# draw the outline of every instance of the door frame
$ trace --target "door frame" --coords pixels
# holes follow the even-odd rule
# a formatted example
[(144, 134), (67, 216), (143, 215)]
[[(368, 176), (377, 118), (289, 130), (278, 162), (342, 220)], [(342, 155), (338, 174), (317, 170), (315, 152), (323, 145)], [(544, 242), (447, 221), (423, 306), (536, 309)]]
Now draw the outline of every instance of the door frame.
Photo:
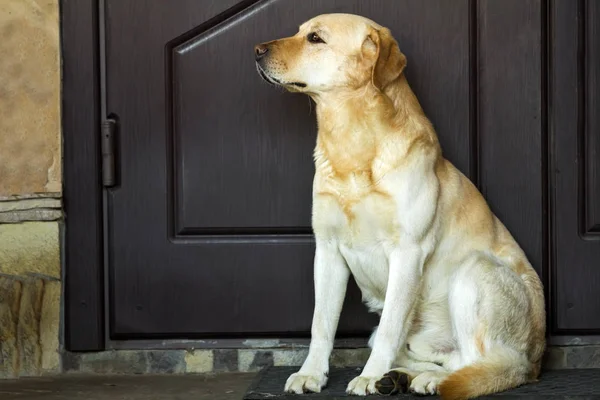
[(62, 59), (62, 85), (63, 175), (63, 195), (65, 214), (65, 225), (63, 255), (64, 281), (64, 337), (66, 349), (70, 351), (100, 351), (106, 348), (105, 323), (103, 235), (103, 226), (100, 144), (100, 96), (99, 5), (98, 0), (61, 0), (60, 6)]
[[(63, 239), (64, 297), (64, 330), (65, 346), (68, 351), (99, 351), (108, 349), (227, 348), (260, 347), (259, 340), (228, 339), (199, 341), (177, 340), (149, 340), (115, 341), (110, 339), (108, 328), (108, 291), (105, 256), (103, 194), (101, 166), (100, 125), (102, 121), (103, 84), (102, 80), (103, 28), (101, 11), (105, 0), (60, 0), (63, 77), (62, 106), (65, 228)], [(550, 289), (556, 266), (552, 249), (554, 241), (553, 224), (555, 212), (550, 189), (554, 187), (553, 175), (554, 141), (555, 131), (571, 122), (558, 119), (556, 114), (551, 113), (554, 98), (567, 95), (573, 97), (572, 88), (581, 86), (583, 76), (559, 73), (566, 63), (560, 58), (573, 43), (556, 38), (580, 38), (581, 21), (575, 27), (565, 18), (561, 18), (573, 0), (541, 0), (543, 23), (542, 43), (543, 95), (546, 152), (543, 156), (545, 173), (543, 184), (547, 215), (544, 239), (546, 251), (542, 268), (542, 277), (546, 292), (549, 343), (555, 345), (600, 343), (600, 336), (566, 336), (557, 331), (553, 315), (556, 305)], [(336, 341), (336, 347), (353, 348), (366, 346), (366, 339), (345, 339)], [(308, 339), (288, 339), (277, 341), (276, 348), (308, 344)], [(584, 9), (586, 0), (577, 0), (578, 16)], [(560, 84), (555, 84), (555, 77), (560, 77)], [(579, 107), (574, 101), (569, 107)]]

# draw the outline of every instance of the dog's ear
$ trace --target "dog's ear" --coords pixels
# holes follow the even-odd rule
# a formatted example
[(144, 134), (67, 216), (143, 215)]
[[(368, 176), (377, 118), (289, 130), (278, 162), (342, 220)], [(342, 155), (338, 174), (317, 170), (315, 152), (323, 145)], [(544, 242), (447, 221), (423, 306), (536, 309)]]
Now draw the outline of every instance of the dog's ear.
[(362, 48), (363, 56), (373, 60), (371, 76), (372, 82), (379, 90), (384, 90), (387, 85), (398, 78), (401, 74), (407, 63), (406, 57), (400, 50), (398, 44), (391, 34), (390, 30), (387, 28), (376, 29), (372, 28), (363, 43)]

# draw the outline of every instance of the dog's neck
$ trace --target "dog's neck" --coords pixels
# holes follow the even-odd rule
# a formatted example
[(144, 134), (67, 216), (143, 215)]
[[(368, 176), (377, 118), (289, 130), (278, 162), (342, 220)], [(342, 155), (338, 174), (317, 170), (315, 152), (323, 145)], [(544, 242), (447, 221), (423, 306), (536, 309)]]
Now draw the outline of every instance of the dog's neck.
[(385, 86), (382, 91), (385, 96), (391, 100), (394, 107), (398, 114), (398, 117), (403, 117), (411, 116), (420, 118), (425, 115), (416, 96), (412, 90), (403, 72), (399, 77)]
[(418, 101), (408, 84), (405, 77), (401, 76), (381, 90), (370, 83), (359, 89), (342, 90), (313, 97), (317, 106), (318, 135), (315, 155), (317, 164), (326, 160), (338, 170), (353, 171), (369, 171), (381, 148), (398, 146), (397, 157), (401, 158), (412, 141), (424, 139), (431, 145), (434, 151), (438, 153), (439, 145), (433, 127), (424, 114)]
[(319, 134), (330, 136), (347, 135), (346, 130), (351, 127), (354, 131), (358, 127), (362, 127), (363, 133), (374, 132), (402, 135), (414, 130), (415, 125), (420, 126), (427, 130), (431, 130), (431, 134), (435, 135), (416, 97), (402, 73), (396, 80), (386, 85), (382, 90), (369, 83), (358, 89), (343, 89), (312, 96), (317, 106), (317, 119), (319, 127)]

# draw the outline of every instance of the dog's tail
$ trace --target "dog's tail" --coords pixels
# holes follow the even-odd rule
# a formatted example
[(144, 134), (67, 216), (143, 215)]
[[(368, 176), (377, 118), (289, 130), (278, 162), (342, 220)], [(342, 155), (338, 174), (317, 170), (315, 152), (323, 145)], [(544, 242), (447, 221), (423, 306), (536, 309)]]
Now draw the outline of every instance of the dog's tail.
[(523, 355), (509, 349), (499, 349), (499, 352), (489, 353), (483, 358), (475, 363), (462, 368), (450, 374), (438, 387), (440, 395), (443, 400), (464, 400), (511, 389), (526, 383), (530, 380), (532, 366)]

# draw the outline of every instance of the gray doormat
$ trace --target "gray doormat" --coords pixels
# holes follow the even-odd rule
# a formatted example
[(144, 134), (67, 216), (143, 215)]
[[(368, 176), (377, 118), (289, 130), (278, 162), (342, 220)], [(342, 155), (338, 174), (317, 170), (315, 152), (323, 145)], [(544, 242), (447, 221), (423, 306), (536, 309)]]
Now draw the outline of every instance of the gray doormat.
[[(405, 394), (390, 396), (375, 395), (364, 397), (349, 396), (345, 392), (347, 384), (360, 373), (360, 368), (331, 368), (328, 385), (321, 393), (297, 395), (283, 393), (283, 386), (291, 373), (297, 372), (298, 367), (268, 367), (259, 374), (245, 395), (243, 400), (279, 399), (293, 400), (354, 399), (382, 399), (387, 397), (396, 398), (417, 398), (422, 400), (440, 398), (436, 396), (417, 396)], [(575, 369), (573, 370), (564, 370), (546, 371), (542, 373), (539, 382), (531, 384), (509, 391), (481, 398), (528, 399), (542, 399), (546, 400), (571, 399), (583, 400), (600, 399), (600, 369)]]

